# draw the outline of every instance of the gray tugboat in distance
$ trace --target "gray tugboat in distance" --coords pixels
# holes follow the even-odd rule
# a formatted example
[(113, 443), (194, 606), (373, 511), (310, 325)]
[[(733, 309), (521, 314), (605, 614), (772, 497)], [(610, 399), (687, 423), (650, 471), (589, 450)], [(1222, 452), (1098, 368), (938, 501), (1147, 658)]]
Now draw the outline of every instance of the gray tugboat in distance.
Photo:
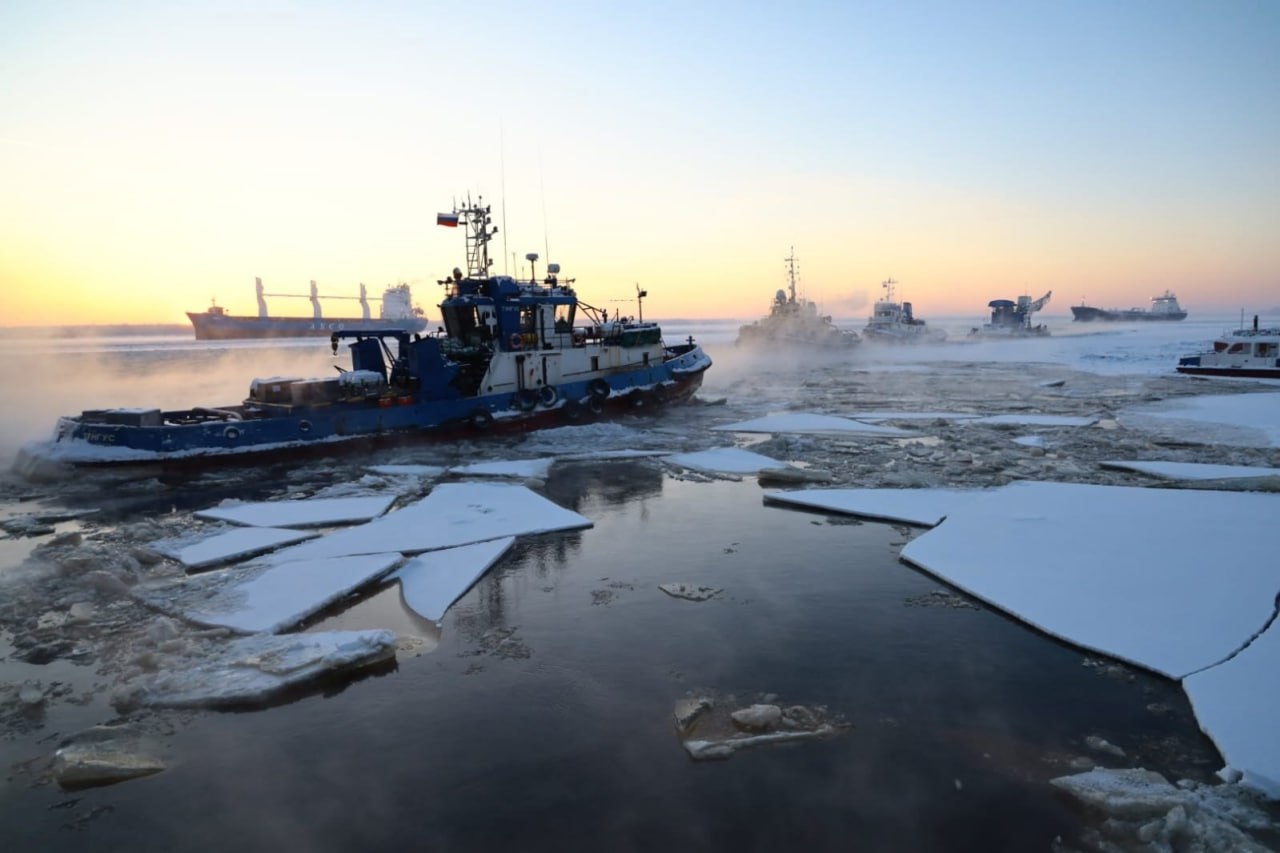
[(796, 348), (827, 350), (847, 350), (857, 346), (862, 341), (856, 332), (843, 330), (834, 325), (830, 316), (819, 313), (817, 304), (797, 294), (797, 262), (793, 247), (787, 259), (788, 290), (779, 289), (770, 307), (769, 315), (750, 324), (741, 326), (736, 342), (737, 346)]

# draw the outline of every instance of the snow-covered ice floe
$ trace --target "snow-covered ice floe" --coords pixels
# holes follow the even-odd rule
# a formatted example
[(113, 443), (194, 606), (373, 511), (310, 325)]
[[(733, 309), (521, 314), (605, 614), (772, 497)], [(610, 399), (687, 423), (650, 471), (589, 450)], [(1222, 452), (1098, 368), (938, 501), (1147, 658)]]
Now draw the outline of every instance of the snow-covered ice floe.
[(134, 595), (146, 604), (199, 625), (225, 627), (241, 633), (278, 632), (294, 626), (341, 598), (387, 573), (403, 559), (398, 552), (278, 563), (260, 563), (219, 570), (171, 582), (135, 589)]
[(185, 668), (162, 672), (150, 678), (130, 697), (130, 704), (174, 708), (239, 706), (270, 701), (285, 692), (332, 673), (359, 669), (389, 660), (395, 656), (396, 638), (390, 631), (366, 630), (275, 635), (263, 634), (236, 639), (205, 660)]
[(175, 542), (163, 541), (152, 543), (154, 549), (183, 563), (186, 567), (194, 569), (212, 566), (265, 553), (274, 549), (315, 537), (318, 533), (263, 527), (254, 527), (229, 530), (196, 540)]
[(745, 421), (712, 427), (713, 430), (740, 432), (783, 433), (831, 433), (876, 436), (912, 436), (918, 434), (912, 431), (889, 426), (868, 424), (847, 418), (813, 413), (789, 413), (768, 416)]
[(871, 422), (876, 422), (888, 420), (967, 420), (981, 417), (981, 415), (970, 413), (936, 412), (918, 412), (887, 410), (875, 410), (863, 412), (853, 412), (850, 416), (858, 421)]
[(1280, 447), (1280, 393), (1248, 393), (1186, 397), (1122, 411), (1117, 417), (1124, 426), (1167, 434), (1184, 441), (1202, 441), (1207, 444), (1222, 444), (1253, 447)]
[(193, 513), (198, 517), (257, 527), (293, 528), (298, 527), (318, 527), (367, 521), (384, 514), (395, 501), (394, 495), (363, 497), (303, 499), (224, 505)]
[(825, 510), (872, 519), (930, 527), (939, 524), (955, 506), (963, 504), (978, 494), (978, 490), (944, 489), (887, 489), (820, 489), (766, 492), (763, 497), (766, 502), (786, 504), (812, 509)]
[(1201, 728), (1215, 743), (1227, 763), (1227, 769), (1241, 772), (1246, 783), (1261, 790), (1273, 799), (1280, 799), (1280, 738), (1276, 732), (1276, 722), (1280, 717), (1280, 629), (1273, 623), (1236, 656), (1222, 663), (1189, 676), (1182, 682)]
[(1101, 467), (1120, 470), (1128, 470), (1167, 480), (1221, 480), (1271, 478), (1280, 477), (1280, 468), (1159, 461), (1140, 461), (1106, 460), (1098, 463)]
[(754, 474), (766, 469), (790, 467), (788, 464), (757, 453), (737, 448), (716, 448), (710, 450), (672, 455), (663, 458), (666, 462), (688, 469), (711, 473), (740, 474)]
[(511, 548), (515, 541), (513, 537), (504, 538), (430, 552), (410, 560), (390, 576), (400, 582), (402, 599), (409, 608), (424, 618), (438, 623), (450, 605), (459, 598)]
[(510, 536), (526, 535), (591, 527), (593, 522), (579, 514), (565, 509), (522, 486), (491, 483), (452, 483), (438, 486), (422, 500), (369, 523), (343, 530), (272, 555), (271, 561), (278, 562), (393, 552), (411, 554)]
[(1025, 482), (979, 493), (951, 508), (944, 523), (905, 546), (903, 558), (1051, 635), (1178, 679), (1223, 660), (1242, 647), (1272, 618), (1280, 585), (1280, 535), (1274, 521), (1280, 514), (1280, 495)]

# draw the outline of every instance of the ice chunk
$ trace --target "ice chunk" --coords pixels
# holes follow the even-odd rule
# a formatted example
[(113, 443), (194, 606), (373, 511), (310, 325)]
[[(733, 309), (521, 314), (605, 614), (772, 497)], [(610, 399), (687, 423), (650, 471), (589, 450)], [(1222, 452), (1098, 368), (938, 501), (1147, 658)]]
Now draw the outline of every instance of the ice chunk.
[(504, 555), (516, 541), (512, 536), (494, 540), (439, 550), (424, 554), (409, 561), (391, 576), (400, 581), (402, 598), (407, 606), (422, 617), (438, 623), (449, 606), (460, 597)]
[(545, 479), (555, 459), (545, 458), (543, 459), (498, 461), (478, 463), (451, 468), (449, 473), (457, 475), (512, 477)]
[(1014, 437), (1013, 442), (1023, 446), (1034, 447), (1044, 447), (1046, 443), (1044, 436), (1034, 435)]
[(1183, 682), (1201, 728), (1215, 743), (1230, 768), (1243, 772), (1245, 783), (1261, 790), (1272, 799), (1280, 799), (1280, 738), (1276, 737), (1275, 722), (1280, 715), (1280, 628), (1274, 622), (1235, 657), (1189, 676)]
[(812, 413), (790, 413), (767, 416), (746, 421), (712, 427), (713, 430), (742, 432), (786, 433), (825, 433), (858, 434), (874, 436), (909, 436), (917, 434), (908, 430), (887, 426), (868, 424), (846, 418)]
[(441, 477), (447, 469), (443, 466), (407, 464), (371, 465), (369, 470), (376, 473), (389, 476), (413, 476), (429, 478)]
[(440, 485), (420, 501), (369, 523), (337, 532), (319, 540), (288, 549), (272, 556), (274, 562), (391, 552), (416, 553), (505, 537), (590, 527), (592, 522), (579, 514), (562, 508), (522, 486), (491, 483), (454, 483)]
[(1136, 461), (1106, 460), (1098, 463), (1101, 467), (1122, 470), (1130, 470), (1163, 479), (1178, 480), (1215, 480), (1280, 477), (1280, 468), (1215, 464), (1156, 461)]
[(697, 602), (706, 601), (723, 591), (719, 588), (678, 582), (658, 584), (658, 589), (671, 596)]
[(931, 527), (940, 523), (954, 507), (972, 499), (980, 491), (955, 489), (813, 489), (785, 492), (766, 492), (763, 499), (767, 501), (841, 513), (879, 520)]
[(880, 410), (882, 411), (853, 412), (850, 416), (858, 421), (873, 422), (888, 420), (966, 420), (980, 417), (981, 415), (970, 413), (936, 412), (919, 412)]
[(318, 533), (263, 527), (235, 529), (212, 535), (189, 544), (162, 542), (151, 543), (154, 549), (178, 560), (189, 568), (202, 568), (253, 556), (287, 545), (315, 537)]
[(395, 500), (394, 494), (385, 496), (309, 499), (246, 503), (203, 510), (194, 513), (198, 517), (258, 527), (277, 527), (281, 528), (312, 527), (367, 521), (383, 514)]
[(399, 552), (282, 563), (260, 563), (211, 572), (169, 583), (136, 590), (134, 595), (149, 605), (201, 625), (226, 627), (241, 633), (276, 632), (292, 627), (342, 597), (385, 574), (402, 560)]
[(756, 473), (763, 469), (786, 467), (786, 463), (746, 450), (735, 448), (717, 448), (710, 450), (680, 454), (665, 457), (666, 461), (685, 468), (712, 473), (745, 474)]
[(1280, 583), (1280, 561), (1275, 558), (1280, 540), (1273, 522), (1280, 510), (1280, 495), (1026, 482), (980, 493), (954, 506), (940, 526), (910, 542), (901, 553), (905, 559), (1052, 635), (1177, 678), (1222, 661), (1245, 644), (1272, 616)]
[(210, 657), (195, 665), (157, 674), (128, 699), (128, 704), (175, 708), (210, 707), (232, 707), (269, 701), (287, 690), (336, 672), (354, 670), (393, 659), (397, 641), (391, 631), (365, 630), (278, 635), (262, 634), (236, 639)]
[(558, 461), (578, 461), (599, 460), (626, 459), (661, 456), (666, 455), (668, 451), (656, 450), (642, 450), (620, 449), (618, 450), (608, 450), (588, 451), (580, 453), (560, 455), (556, 457)]

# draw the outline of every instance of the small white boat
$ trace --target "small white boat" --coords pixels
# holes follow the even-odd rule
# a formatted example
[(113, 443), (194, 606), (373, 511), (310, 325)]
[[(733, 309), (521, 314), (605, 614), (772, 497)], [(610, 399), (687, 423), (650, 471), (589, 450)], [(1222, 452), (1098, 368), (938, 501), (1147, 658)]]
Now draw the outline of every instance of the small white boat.
[(1280, 379), (1280, 328), (1260, 328), (1256, 314), (1251, 328), (1242, 328), (1226, 333), (1214, 341), (1212, 350), (1180, 358), (1176, 371), (1184, 374), (1195, 375)]
[(925, 321), (914, 317), (912, 302), (896, 302), (893, 289), (897, 282), (891, 278), (882, 283), (885, 293), (885, 297), (874, 304), (873, 313), (862, 333), (864, 340), (887, 343), (937, 343), (946, 339), (946, 333), (939, 329), (929, 327)]

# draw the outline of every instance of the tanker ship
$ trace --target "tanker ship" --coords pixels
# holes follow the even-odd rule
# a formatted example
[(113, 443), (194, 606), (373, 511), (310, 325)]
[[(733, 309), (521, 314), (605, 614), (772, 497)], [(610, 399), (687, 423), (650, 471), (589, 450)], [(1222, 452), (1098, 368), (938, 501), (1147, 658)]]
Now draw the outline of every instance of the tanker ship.
[[(365, 285), (360, 284), (360, 297), (320, 297), (314, 280), (311, 284), (312, 317), (272, 317), (267, 310), (266, 297), (295, 297), (299, 294), (265, 294), (261, 278), (255, 280), (258, 309), (258, 316), (231, 315), (215, 303), (203, 312), (187, 312), (198, 340), (214, 340), (301, 337), (327, 337), (338, 331), (387, 330), (401, 330), (413, 333), (426, 329), (426, 320), (422, 310), (414, 306), (410, 286), (403, 283), (387, 287), (383, 294), (378, 318), (372, 318)], [(359, 299), (362, 309), (361, 317), (324, 317), (320, 303), (321, 298), (336, 299)]]

